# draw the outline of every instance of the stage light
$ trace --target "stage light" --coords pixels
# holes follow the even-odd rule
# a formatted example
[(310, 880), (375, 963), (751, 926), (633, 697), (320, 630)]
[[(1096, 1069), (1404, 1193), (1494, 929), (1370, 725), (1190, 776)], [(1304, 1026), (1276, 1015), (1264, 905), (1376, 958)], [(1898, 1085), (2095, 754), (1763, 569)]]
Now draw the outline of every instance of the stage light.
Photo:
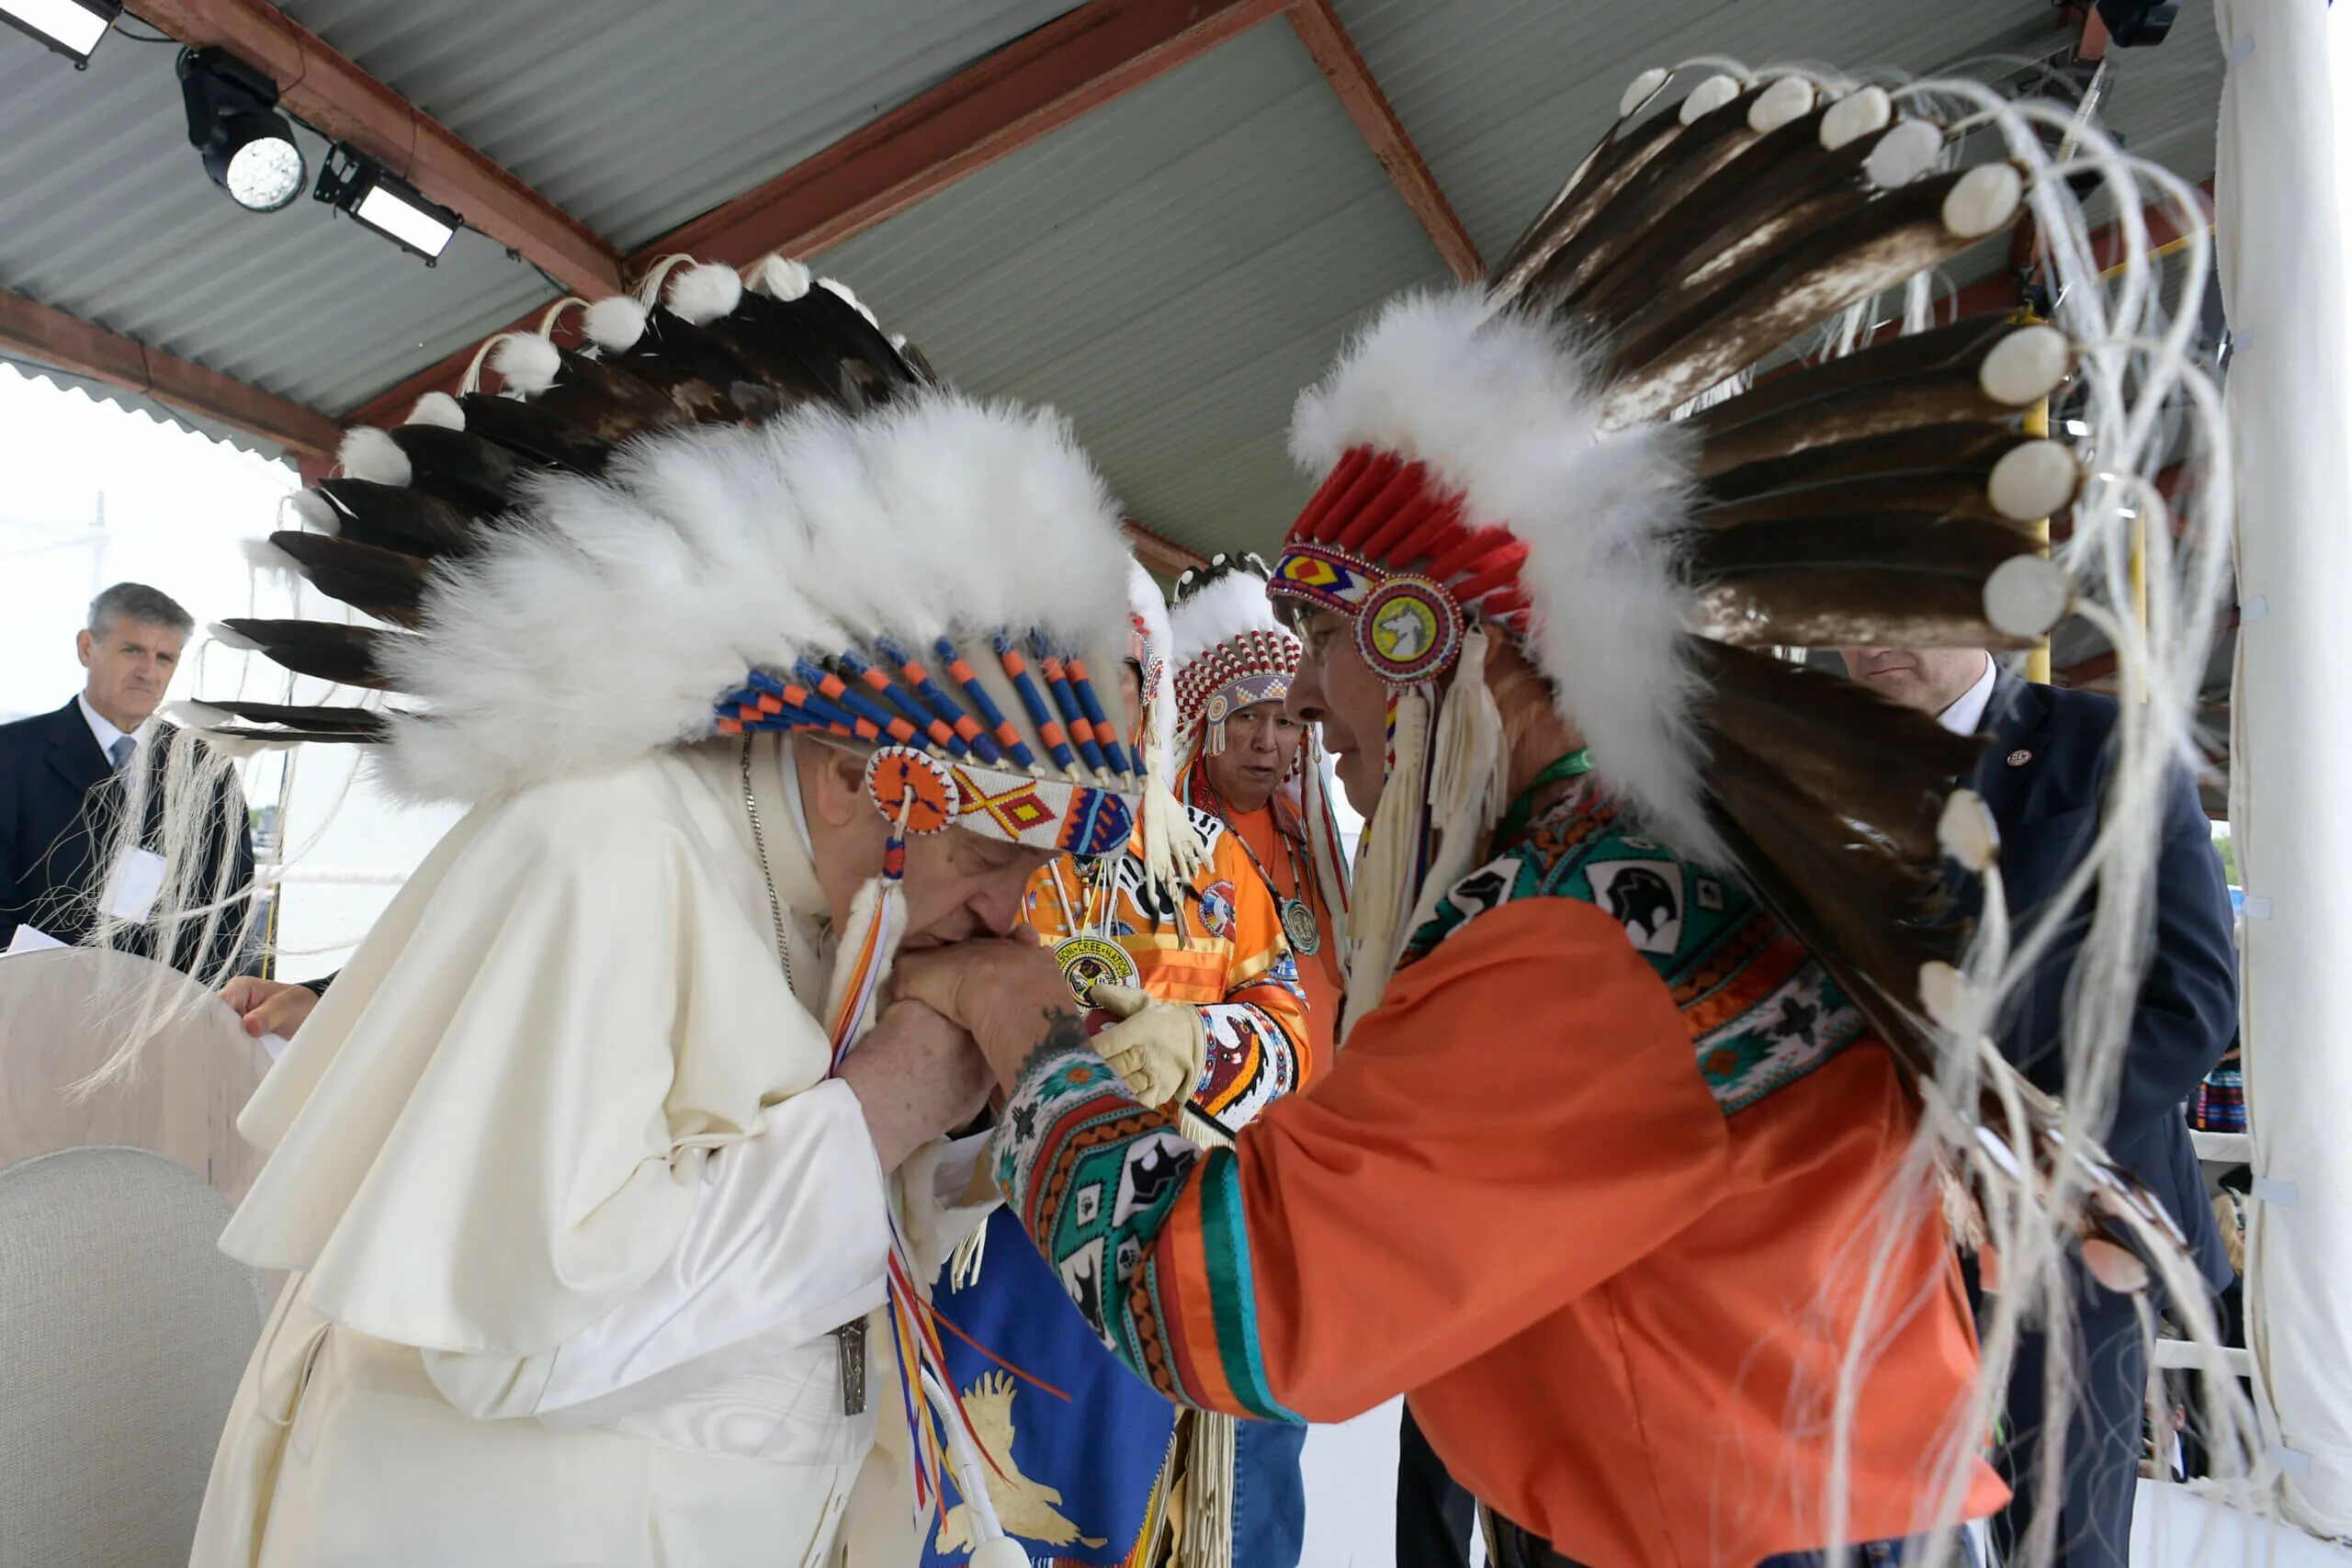
[(119, 0), (0, 0), (0, 20), (5, 20), (53, 51), (73, 60), (77, 69), (85, 69), (90, 56), (121, 10)]
[(338, 143), (329, 152), (313, 191), (314, 199), (329, 203), (434, 265), (463, 222), (454, 211), (427, 200), (413, 188), (349, 146)]
[(190, 141), (200, 152), (207, 173), (240, 205), (254, 211), (273, 211), (284, 208), (301, 192), (305, 166), (288, 118), (275, 112), (277, 92), (270, 79), (219, 48), (184, 51), (178, 62)]

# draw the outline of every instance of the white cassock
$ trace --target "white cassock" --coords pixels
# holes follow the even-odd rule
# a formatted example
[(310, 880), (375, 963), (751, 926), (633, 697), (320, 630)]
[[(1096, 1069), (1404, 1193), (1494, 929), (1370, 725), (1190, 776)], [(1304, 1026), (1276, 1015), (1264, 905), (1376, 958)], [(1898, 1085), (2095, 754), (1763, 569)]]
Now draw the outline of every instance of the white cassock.
[[(192, 1568), (607, 1565), (684, 1568), (911, 1562), (916, 1537), (884, 1293), (888, 1203), (897, 1202), (924, 1281), (985, 1210), (956, 1208), (978, 1146), (932, 1145), (886, 1180), (852, 1089), (826, 1077), (824, 904), (808, 862), (787, 746), (762, 737), (752, 772), (800, 994), (786, 986), (743, 798), (738, 741), (663, 752), (602, 777), (560, 781), (476, 808), (439, 844), (371, 931), (243, 1114), (239, 1129), (271, 1157), (221, 1238), (224, 1249), (261, 1268), (292, 1272), (234, 1400), (210, 1478)], [(864, 1413), (845, 1415), (837, 1326), (868, 1317)]]

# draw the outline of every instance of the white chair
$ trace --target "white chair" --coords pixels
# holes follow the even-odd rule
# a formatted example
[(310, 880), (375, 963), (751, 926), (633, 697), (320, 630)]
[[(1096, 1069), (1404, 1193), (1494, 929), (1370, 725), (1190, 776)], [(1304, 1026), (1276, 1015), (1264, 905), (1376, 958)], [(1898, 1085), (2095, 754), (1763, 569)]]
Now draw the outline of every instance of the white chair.
[(258, 1274), (217, 1250), (231, 1205), (202, 1179), (159, 1154), (124, 1146), (85, 1146), (47, 1154), (0, 1169), (0, 1568), (172, 1568), (186, 1563), (217, 1439), (244, 1365), (257, 1341), (266, 1311)]

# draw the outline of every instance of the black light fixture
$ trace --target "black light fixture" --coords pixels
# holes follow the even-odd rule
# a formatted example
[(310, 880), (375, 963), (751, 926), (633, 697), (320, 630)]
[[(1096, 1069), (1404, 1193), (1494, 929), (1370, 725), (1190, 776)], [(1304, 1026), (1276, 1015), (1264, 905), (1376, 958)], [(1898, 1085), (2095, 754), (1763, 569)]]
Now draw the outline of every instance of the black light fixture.
[(464, 222), (458, 214), (424, 197), (413, 186), (391, 175), (379, 164), (346, 144), (337, 143), (330, 150), (312, 193), (315, 199), (329, 203), (434, 265)]
[(302, 190), (306, 170), (288, 119), (276, 112), (277, 91), (270, 78), (217, 47), (181, 52), (178, 64), (191, 143), (200, 152), (207, 173), (240, 205), (254, 211), (275, 211), (289, 204)]
[(2154, 46), (2164, 42), (2177, 14), (2180, 0), (2097, 0), (2096, 7), (2114, 44), (2123, 48)]
[(86, 69), (90, 56), (121, 11), (120, 0), (0, 0), (0, 17), (58, 53), (74, 61), (76, 69)]

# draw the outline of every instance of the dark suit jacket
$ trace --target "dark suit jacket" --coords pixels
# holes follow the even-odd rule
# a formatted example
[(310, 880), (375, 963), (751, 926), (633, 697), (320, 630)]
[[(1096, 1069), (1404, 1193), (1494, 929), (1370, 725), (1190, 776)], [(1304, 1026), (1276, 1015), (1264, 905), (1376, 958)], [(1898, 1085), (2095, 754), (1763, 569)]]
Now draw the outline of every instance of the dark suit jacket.
[[(120, 797), (121, 788), (75, 700), (54, 712), (0, 726), (0, 948), (25, 921), (65, 942), (85, 939), (96, 922), (90, 897), (96, 876), (96, 826)], [(215, 804), (216, 822), (233, 826), (234, 886), (250, 886), (254, 861), (243, 798), (231, 777)], [(199, 954), (193, 931), (176, 944), (175, 966), (193, 970), (200, 957), (212, 973), (233, 957), (239, 919), (233, 912), (224, 916), (212, 953)], [(139, 758), (151, 769), (162, 769), (174, 746), (187, 740), (174, 726), (161, 723)], [(152, 934), (143, 930), (125, 934), (119, 944), (153, 956)], [(159, 842), (160, 782), (151, 786), (150, 848)], [(210, 887), (220, 864), (216, 851), (200, 886)], [(216, 847), (225, 834), (208, 835)]]
[[(2236, 1036), (2238, 1000), (2233, 913), (2222, 870), (2192, 778), (2181, 769), (2167, 789), (2152, 908), (2152, 948), (2106, 1147), (2162, 1201), (2187, 1234), (2210, 1282), (2218, 1290), (2233, 1277), (2187, 1129), (2183, 1107)], [(2010, 913), (2019, 921), (2038, 913), (2086, 852), (2097, 829), (2109, 772), (2118, 702), (2112, 696), (2025, 682), (2002, 670), (1980, 731), (1992, 740), (1975, 784), (1999, 829), (2001, 863)], [(1999, 1047), (2039, 1087), (2054, 1093), (2063, 1088), (2062, 1031), (2065, 985), (2088, 924), (2088, 910), (2081, 908), (2005, 1023)]]

